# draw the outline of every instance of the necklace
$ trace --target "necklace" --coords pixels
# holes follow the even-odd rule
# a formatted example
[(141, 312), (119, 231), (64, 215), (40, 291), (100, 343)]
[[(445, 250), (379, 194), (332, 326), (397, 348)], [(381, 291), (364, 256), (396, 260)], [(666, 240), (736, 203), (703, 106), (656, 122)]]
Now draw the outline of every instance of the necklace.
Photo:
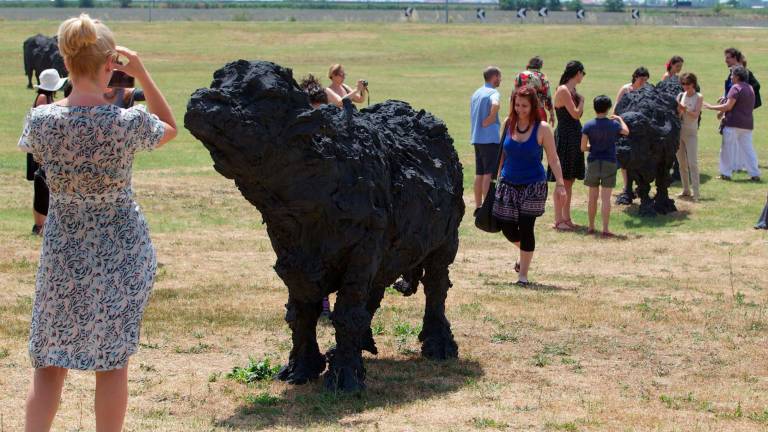
[(520, 131), (519, 124), (516, 124), (516, 130), (518, 134), (522, 135), (526, 133), (527, 133), (531, 126), (531, 125), (530, 121), (529, 123), (525, 129)]

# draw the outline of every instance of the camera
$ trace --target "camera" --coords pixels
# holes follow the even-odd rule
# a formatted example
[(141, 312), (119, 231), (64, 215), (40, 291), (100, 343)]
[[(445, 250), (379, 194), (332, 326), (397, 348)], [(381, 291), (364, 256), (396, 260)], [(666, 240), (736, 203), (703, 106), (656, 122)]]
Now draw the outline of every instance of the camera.
[(135, 78), (129, 75), (124, 72), (115, 70), (112, 75), (112, 76), (108, 85), (109, 88), (131, 88), (135, 87)]

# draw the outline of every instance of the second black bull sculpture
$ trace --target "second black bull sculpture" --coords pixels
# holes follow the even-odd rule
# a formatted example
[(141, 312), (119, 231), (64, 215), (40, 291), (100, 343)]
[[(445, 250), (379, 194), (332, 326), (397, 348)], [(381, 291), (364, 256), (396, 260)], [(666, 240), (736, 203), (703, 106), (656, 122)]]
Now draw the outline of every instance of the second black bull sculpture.
[[(404, 276), (396, 286), (406, 294), (412, 294), (420, 281), (424, 286), (426, 305), (421, 334), (422, 356), (441, 360), (459, 355), (445, 312), (445, 301), (450, 285), (448, 266), (454, 261), (458, 246), (458, 228), (464, 212), (462, 168), (445, 124), (423, 110), (417, 112), (404, 102), (389, 101), (358, 111), (329, 106), (313, 109), (293, 78), (291, 70), (272, 63), (239, 60), (217, 70), (210, 88), (197, 90), (189, 101), (184, 126), (208, 148), (219, 173), (234, 180), (244, 197), (261, 211), (277, 260), (274, 268), (289, 290), (286, 319), (292, 331), (293, 345), (287, 365), (278, 373), (278, 378), (298, 385), (318, 377), (328, 367), (324, 380), (326, 388), (353, 391), (364, 389), (365, 372), (361, 350), (377, 353), (369, 325), (384, 296), (385, 288)], [(334, 291), (338, 296), (331, 318), (335, 330), (336, 346), (325, 355), (321, 354), (316, 339), (316, 325), (322, 309), (321, 299)]]
[[(676, 153), (679, 146), (680, 126), (676, 97), (682, 90), (678, 78), (674, 77), (661, 82), (655, 86), (647, 85), (624, 96), (616, 106), (615, 113), (622, 116), (630, 130), (630, 136), (621, 138), (617, 146), (617, 156), (622, 166), (627, 169), (630, 179), (637, 184), (637, 193), (641, 200), (639, 212), (641, 216), (653, 216), (657, 214), (666, 214), (677, 210), (673, 200), (669, 198), (668, 188), (671, 183), (670, 170), (674, 162)], [(619, 199), (619, 203), (629, 205), (633, 197), (625, 192)], [(651, 184), (655, 180), (657, 192), (652, 200), (649, 195)]]
[(25, 40), (23, 44), (24, 72), (28, 79), (28, 83), (27, 88), (32, 88), (32, 76), (34, 75), (39, 85), (39, 76), (42, 71), (51, 68), (57, 69), (61, 77), (66, 77), (68, 74), (62, 57), (58, 48), (58, 40), (56, 36), (52, 37), (48, 37), (41, 34), (38, 34)]

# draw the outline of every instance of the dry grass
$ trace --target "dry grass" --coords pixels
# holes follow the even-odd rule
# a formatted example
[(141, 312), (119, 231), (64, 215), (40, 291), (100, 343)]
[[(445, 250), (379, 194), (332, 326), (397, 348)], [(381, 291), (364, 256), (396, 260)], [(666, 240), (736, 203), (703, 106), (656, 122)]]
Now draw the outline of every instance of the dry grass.
[[(768, 430), (768, 286), (766, 233), (749, 229), (765, 198), (764, 184), (715, 182), (719, 138), (710, 115), (700, 131), (700, 165), (703, 170), (703, 201), (697, 204), (682, 203), (676, 216), (642, 220), (631, 210), (617, 209), (612, 227), (627, 239), (605, 241), (578, 234), (559, 234), (549, 229), (551, 211), (540, 219), (532, 277), (539, 284), (532, 289), (516, 288), (512, 247), (500, 237), (480, 233), (465, 219), (447, 309), (460, 349), (460, 360), (438, 364), (419, 359), (415, 332), (421, 321), (424, 297), (405, 298), (389, 293), (374, 321), (380, 354), (367, 360), (369, 390), (358, 398), (322, 393), (319, 382), (298, 388), (272, 382), (245, 386), (224, 378), (233, 367), (245, 365), (250, 357), (286, 361), (291, 337), (282, 317), (288, 293), (271, 268), (275, 258), (260, 217), (229, 182), (214, 173), (201, 146), (186, 133), (161, 151), (138, 158), (134, 184), (149, 221), (162, 266), (143, 325), (142, 347), (131, 362), (128, 431), (333, 430), (436, 431), (493, 430), (578, 431), (753, 431)], [(302, 23), (114, 23), (121, 42), (142, 52), (180, 120), (190, 92), (209, 83), (213, 70), (238, 57), (270, 59), (295, 68), (297, 75), (326, 70), (330, 57), (372, 82), (373, 101), (400, 97), (445, 119), (465, 166), (465, 184), (472, 182), (472, 154), (467, 138), (466, 99), (477, 86), (480, 67), (493, 62), (506, 72), (520, 69), (532, 54), (542, 54), (554, 78), (568, 59), (581, 58), (590, 73), (581, 90), (590, 99), (600, 93), (614, 94), (638, 64), (646, 64), (658, 78), (664, 59), (675, 52), (686, 56), (686, 70), (696, 71), (709, 101), (721, 91), (724, 70), (719, 52), (733, 43), (746, 50), (757, 77), (768, 77), (764, 30), (639, 29), (631, 27), (459, 26)], [(30, 371), (26, 348), (39, 240), (29, 236), (31, 186), (22, 179), (23, 158), (13, 148), (32, 94), (23, 90), (20, 48), (24, 35), (55, 31), (56, 22), (7, 23), (0, 35), (0, 92), (6, 106), (0, 116), (0, 205), (0, 432), (20, 430)], [(93, 431), (93, 373), (71, 373), (54, 431)], [(584, 186), (576, 186), (575, 221), (584, 223)], [(321, 348), (332, 345), (332, 327), (320, 326)], [(755, 146), (764, 161), (765, 136), (755, 133)], [(768, 112), (762, 107), (755, 122), (765, 128)], [(510, 94), (511, 73), (503, 84), (503, 94)]]
[[(318, 383), (298, 388), (275, 382), (246, 386), (224, 378), (233, 366), (246, 364), (248, 356), (286, 361), (291, 339), (282, 317), (287, 292), (271, 268), (275, 258), (258, 215), (228, 182), (202, 169), (178, 173), (170, 179), (162, 170), (138, 173), (135, 188), (151, 220), (160, 215), (186, 220), (215, 221), (193, 230), (175, 229), (153, 234), (162, 266), (144, 322), (142, 347), (131, 363), (130, 404), (127, 430), (143, 431), (264, 430), (462, 430), (485, 429), (526, 430), (765, 430), (768, 425), (768, 368), (766, 364), (768, 325), (764, 288), (768, 283), (764, 268), (768, 254), (765, 238), (748, 231), (630, 235), (629, 239), (604, 241), (577, 234), (558, 234), (546, 227), (550, 217), (542, 217), (532, 277), (539, 285), (531, 289), (515, 288), (512, 249), (502, 238), (475, 232), (465, 220), (463, 243), (451, 275), (455, 285), (448, 299), (448, 312), (462, 355), (457, 362), (435, 363), (419, 359), (416, 338), (403, 329), (419, 327), (424, 299), (388, 295), (375, 321), (380, 355), (367, 360), (370, 388), (364, 396), (350, 397), (323, 393)], [(5, 239), (0, 261), (0, 349), (1, 420), (8, 431), (21, 427), (23, 399), (30, 375), (25, 348), (38, 242), (22, 234)], [(92, 373), (71, 373), (55, 430), (92, 430)], [(4, 196), (24, 196), (23, 185), (2, 179), (0, 191)], [(324, 324), (319, 332), (323, 348), (332, 345), (332, 328)], [(203, 203), (214, 203), (216, 214), (201, 215)], [(217, 216), (239, 220), (217, 228)]]

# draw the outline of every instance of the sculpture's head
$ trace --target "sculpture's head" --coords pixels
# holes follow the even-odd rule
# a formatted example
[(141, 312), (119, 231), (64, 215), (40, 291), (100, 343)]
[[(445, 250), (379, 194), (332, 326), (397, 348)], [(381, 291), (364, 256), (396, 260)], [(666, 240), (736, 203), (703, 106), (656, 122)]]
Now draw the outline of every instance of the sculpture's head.
[(208, 148), (215, 163), (215, 169), (227, 177), (234, 178), (242, 174), (252, 173), (258, 167), (269, 168), (264, 164), (270, 160), (271, 152), (284, 150), (287, 130), (292, 126), (299, 115), (312, 109), (306, 93), (301, 90), (293, 78), (291, 70), (270, 62), (238, 60), (227, 65), (215, 72), (210, 88), (197, 89), (191, 97), (184, 120), (185, 127)]

